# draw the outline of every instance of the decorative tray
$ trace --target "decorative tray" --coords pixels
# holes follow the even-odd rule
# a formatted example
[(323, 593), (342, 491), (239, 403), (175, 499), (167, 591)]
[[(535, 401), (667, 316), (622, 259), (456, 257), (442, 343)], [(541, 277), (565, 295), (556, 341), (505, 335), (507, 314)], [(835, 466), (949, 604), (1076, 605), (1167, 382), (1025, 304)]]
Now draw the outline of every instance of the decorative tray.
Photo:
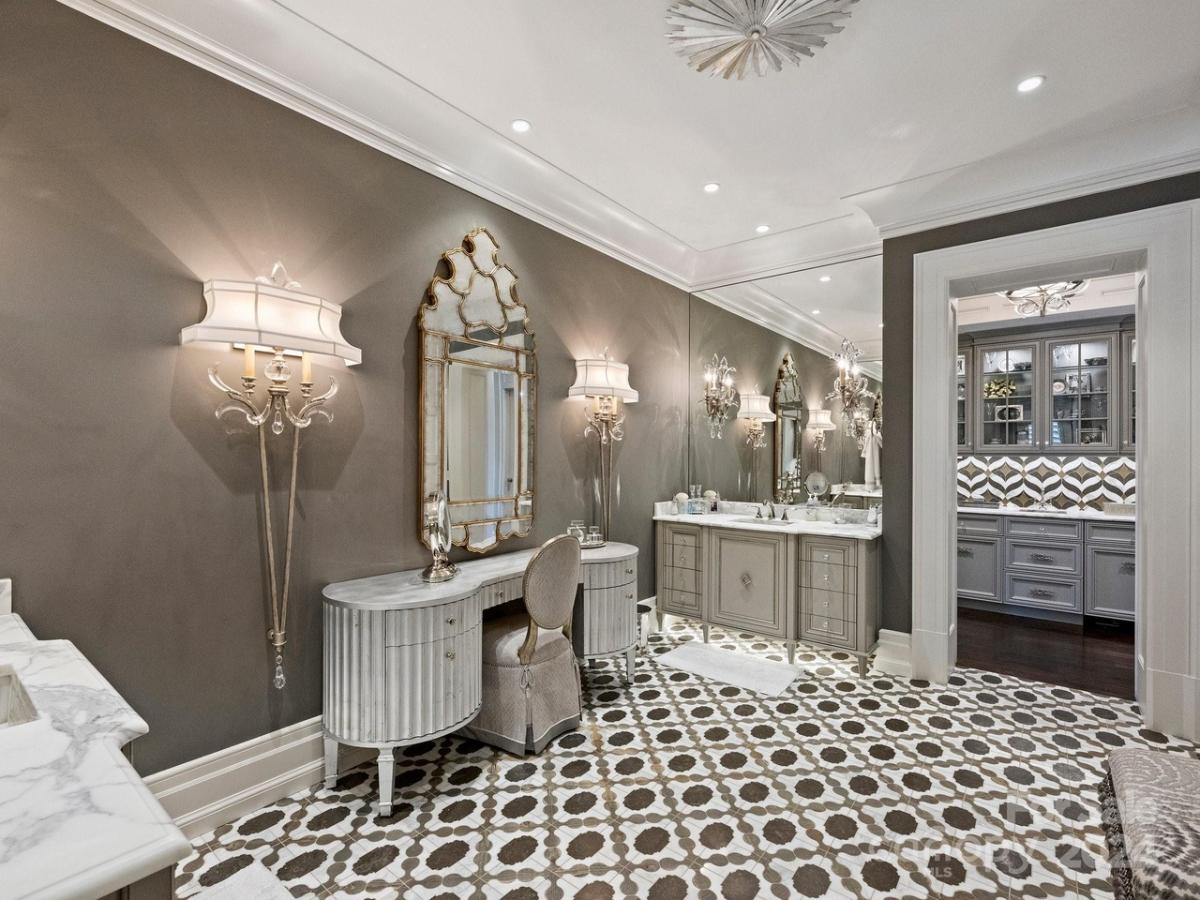
[(582, 550), (597, 549), (606, 546), (607, 540), (602, 539), (598, 541), (581, 541), (580, 546)]

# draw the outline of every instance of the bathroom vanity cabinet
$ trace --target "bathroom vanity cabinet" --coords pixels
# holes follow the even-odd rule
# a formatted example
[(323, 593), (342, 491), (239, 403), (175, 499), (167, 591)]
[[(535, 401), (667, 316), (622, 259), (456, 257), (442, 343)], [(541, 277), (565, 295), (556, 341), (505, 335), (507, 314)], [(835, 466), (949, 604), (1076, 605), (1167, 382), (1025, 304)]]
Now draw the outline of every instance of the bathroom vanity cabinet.
[(1134, 523), (1130, 520), (1078, 515), (1046, 515), (1004, 511), (984, 512), (960, 510), (957, 523), (958, 597), (963, 605), (1076, 623), (1085, 615), (1128, 620), (1134, 619)]
[[(730, 527), (725, 516), (713, 516), (704, 524), (657, 521), (657, 602), (659, 612), (700, 620), (706, 640), (710, 625), (787, 641), (790, 659), (797, 641), (852, 653), (858, 657), (860, 672), (865, 672), (866, 660), (877, 639), (879, 608), (879, 562), (877, 537), (852, 537), (829, 533), (803, 533), (804, 523), (769, 525), (747, 528)], [(845, 526), (830, 526), (825, 531), (845, 530)], [(864, 526), (858, 531), (875, 534)]]

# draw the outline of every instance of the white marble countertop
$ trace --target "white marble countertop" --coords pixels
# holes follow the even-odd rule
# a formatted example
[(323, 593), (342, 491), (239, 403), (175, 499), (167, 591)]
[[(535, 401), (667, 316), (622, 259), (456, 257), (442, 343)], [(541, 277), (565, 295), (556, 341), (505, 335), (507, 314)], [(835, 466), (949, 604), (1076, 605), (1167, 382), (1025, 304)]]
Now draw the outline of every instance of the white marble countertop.
[(846, 497), (852, 497), (874, 499), (883, 499), (883, 492), (882, 488), (869, 488), (868, 486), (860, 484), (840, 484), (831, 486), (830, 491), (830, 496), (835, 496), (840, 495)]
[[(864, 540), (873, 540), (881, 537), (882, 529), (880, 524), (836, 524), (832, 522), (796, 520), (783, 521), (766, 519), (747, 521), (753, 514), (712, 513), (695, 515), (683, 515), (658, 513), (653, 516), (655, 521), (674, 522), (699, 526), (763, 532), (840, 537)], [(789, 516), (794, 514), (803, 515), (804, 507), (788, 507)]]
[[(417, 569), (329, 584), (322, 591), (324, 597), (334, 605), (363, 609), (384, 605), (389, 608), (418, 608), (454, 602), (471, 596), (484, 586), (522, 575), (536, 549), (491, 555), (457, 564), (460, 573), (449, 581), (433, 584), (423, 582)], [(637, 555), (637, 546), (611, 541), (605, 547), (582, 551), (582, 561), (584, 565), (628, 559)]]
[(0, 616), (0, 671), (16, 674), (38, 716), (31, 721), (0, 728), (0, 896), (42, 899), (100, 897), (186, 858), (191, 846), (120, 750), (123, 745), (148, 731), (146, 724), (68, 640), (35, 641), (17, 615)]
[(1013, 506), (997, 507), (958, 506), (958, 514), (993, 515), (1076, 520), (1083, 519), (1097, 521), (1107, 521), (1119, 523), (1135, 523), (1135, 516), (1111, 514), (1091, 508), (1081, 510), (1075, 507), (1058, 512), (1032, 508), (1024, 508)]

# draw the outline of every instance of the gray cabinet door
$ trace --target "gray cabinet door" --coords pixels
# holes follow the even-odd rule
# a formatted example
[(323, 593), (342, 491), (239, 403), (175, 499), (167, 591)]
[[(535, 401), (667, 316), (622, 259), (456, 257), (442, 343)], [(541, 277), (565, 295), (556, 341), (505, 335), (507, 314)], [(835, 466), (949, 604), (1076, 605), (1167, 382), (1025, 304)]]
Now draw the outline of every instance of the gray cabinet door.
[(714, 623), (761, 634), (787, 638), (792, 630), (789, 619), (796, 580), (795, 573), (794, 543), (788, 535), (773, 535), (742, 531), (713, 529), (710, 536), (711, 564), (709, 571), (709, 620)]
[(1089, 546), (1087, 550), (1085, 584), (1085, 612), (1090, 615), (1133, 620), (1135, 612), (1135, 553), (1131, 550), (1097, 546)]
[(1001, 541), (994, 538), (978, 538), (959, 535), (957, 545), (958, 595), (971, 599), (1001, 603), (1001, 572), (1002, 568)]

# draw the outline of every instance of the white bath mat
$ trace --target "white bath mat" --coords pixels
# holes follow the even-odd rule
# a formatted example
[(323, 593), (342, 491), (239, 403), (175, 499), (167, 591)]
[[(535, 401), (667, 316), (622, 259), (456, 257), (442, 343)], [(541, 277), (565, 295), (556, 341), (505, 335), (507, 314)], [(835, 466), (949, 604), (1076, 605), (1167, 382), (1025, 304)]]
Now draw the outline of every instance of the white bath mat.
[(284, 886), (262, 863), (255, 861), (222, 881), (193, 896), (192, 900), (292, 900), (293, 895)]
[(703, 677), (770, 696), (777, 696), (783, 693), (799, 673), (799, 669), (782, 662), (766, 660), (741, 652), (725, 650), (696, 641), (689, 641), (657, 657), (658, 663)]

